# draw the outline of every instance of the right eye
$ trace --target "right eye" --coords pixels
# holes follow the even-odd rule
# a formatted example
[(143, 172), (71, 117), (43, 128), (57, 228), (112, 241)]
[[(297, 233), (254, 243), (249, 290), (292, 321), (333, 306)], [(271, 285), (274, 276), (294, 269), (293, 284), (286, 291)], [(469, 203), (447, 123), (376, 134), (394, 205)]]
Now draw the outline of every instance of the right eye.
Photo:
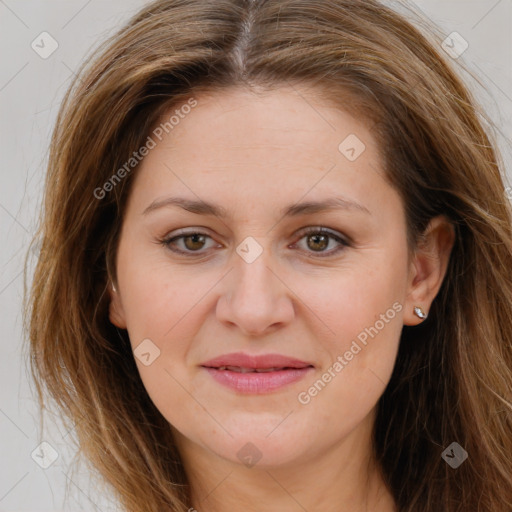
[[(172, 251), (180, 254), (191, 255), (204, 255), (204, 251), (200, 252), (206, 243), (206, 239), (213, 239), (205, 233), (193, 231), (195, 232), (187, 232), (174, 236), (166, 237), (158, 242), (160, 243), (168, 248)], [(176, 248), (177, 243), (182, 241), (182, 248)]]

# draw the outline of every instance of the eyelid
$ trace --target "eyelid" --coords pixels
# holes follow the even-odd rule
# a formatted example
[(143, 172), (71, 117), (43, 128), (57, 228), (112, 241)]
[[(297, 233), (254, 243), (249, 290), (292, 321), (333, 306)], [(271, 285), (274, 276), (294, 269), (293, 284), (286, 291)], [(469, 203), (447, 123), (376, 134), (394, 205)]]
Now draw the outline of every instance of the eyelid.
[(329, 228), (319, 225), (317, 226), (308, 226), (300, 230), (295, 236), (302, 235), (306, 235), (312, 233), (316, 233), (327, 234), (333, 238), (338, 239), (345, 244), (350, 245), (353, 243), (351, 238), (344, 234)]

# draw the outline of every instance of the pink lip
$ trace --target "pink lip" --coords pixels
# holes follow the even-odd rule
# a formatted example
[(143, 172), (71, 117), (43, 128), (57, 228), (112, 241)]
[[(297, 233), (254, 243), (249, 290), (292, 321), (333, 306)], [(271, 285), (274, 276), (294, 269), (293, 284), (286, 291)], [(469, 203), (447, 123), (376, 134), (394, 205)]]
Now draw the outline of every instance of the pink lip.
[[(216, 381), (230, 388), (243, 393), (265, 393), (273, 391), (302, 378), (313, 369), (313, 365), (303, 361), (278, 354), (252, 355), (241, 353), (233, 353), (218, 357), (201, 364)], [(276, 369), (262, 373), (255, 372), (243, 373), (221, 367), (237, 367), (247, 369), (257, 369), (262, 370), (274, 368)]]

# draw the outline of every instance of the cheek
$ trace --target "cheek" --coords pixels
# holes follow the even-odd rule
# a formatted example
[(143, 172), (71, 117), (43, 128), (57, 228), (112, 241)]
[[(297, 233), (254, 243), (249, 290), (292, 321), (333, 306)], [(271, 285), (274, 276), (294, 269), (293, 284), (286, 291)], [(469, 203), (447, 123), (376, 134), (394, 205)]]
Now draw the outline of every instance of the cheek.
[(299, 403), (311, 408), (313, 415), (326, 421), (335, 420), (337, 425), (354, 426), (370, 412), (384, 391), (394, 366), (402, 328), (403, 305), (406, 288), (406, 251), (391, 255), (375, 254), (371, 264), (365, 264), (356, 270), (339, 273), (339, 279), (333, 278), (330, 283), (329, 292), (325, 293), (325, 286), (309, 288), (308, 305), (327, 327), (323, 336), (316, 338), (323, 354), (325, 364), (317, 375), (303, 386)]
[[(376, 326), (379, 338), (395, 339), (401, 328), (401, 312), (406, 290), (406, 275), (405, 270), (406, 262), (402, 262), (399, 255), (394, 259), (390, 257), (386, 258), (376, 253), (373, 258), (362, 265), (331, 274), (328, 281), (304, 279), (301, 286), (295, 285), (308, 307), (318, 318), (324, 341), (330, 340), (328, 344), (330, 354), (335, 349), (339, 353), (349, 349), (351, 341), (359, 337), (363, 341), (368, 330)], [(398, 330), (393, 326), (398, 325)]]
[(201, 298), (210, 286), (208, 278), (202, 279), (195, 277), (188, 266), (182, 269), (178, 266), (170, 264), (164, 253), (164, 248), (154, 251), (143, 250), (134, 245), (132, 251), (127, 250), (131, 245), (127, 242), (125, 247), (120, 246), (118, 262), (118, 277), (123, 286), (122, 301), (127, 327), (134, 345), (139, 339), (153, 336), (156, 343), (160, 344), (166, 339), (173, 336), (174, 332), (181, 328), (180, 322), (189, 314), (194, 314), (194, 306), (200, 302)]
[(153, 263), (138, 257), (135, 250), (128, 255), (120, 252), (120, 257), (118, 261), (118, 275), (122, 290), (122, 304), (128, 333), (138, 369), (145, 388), (155, 405), (161, 410), (167, 406), (172, 406), (184, 399), (183, 390), (178, 383), (185, 384), (186, 379), (180, 371), (190, 348), (190, 340), (194, 340), (195, 332), (201, 324), (193, 319), (201, 312), (201, 299), (212, 285), (206, 280), (191, 279), (190, 272), (186, 274), (160, 261)]
[(326, 440), (346, 436), (362, 422), (374, 408), (384, 392), (393, 370), (399, 343), (402, 326), (401, 315), (401, 303), (382, 300), (380, 305), (383, 317), (374, 315), (375, 309), (370, 307), (368, 303), (362, 304), (366, 309), (361, 309), (347, 302), (345, 310), (338, 316), (338, 322), (334, 325), (337, 335), (324, 340), (324, 347), (328, 352), (327, 362), (312, 379), (304, 383), (296, 397), (298, 404), (298, 414), (312, 421), (309, 429), (304, 429), (308, 436), (315, 432), (315, 425), (322, 425), (320, 438)]

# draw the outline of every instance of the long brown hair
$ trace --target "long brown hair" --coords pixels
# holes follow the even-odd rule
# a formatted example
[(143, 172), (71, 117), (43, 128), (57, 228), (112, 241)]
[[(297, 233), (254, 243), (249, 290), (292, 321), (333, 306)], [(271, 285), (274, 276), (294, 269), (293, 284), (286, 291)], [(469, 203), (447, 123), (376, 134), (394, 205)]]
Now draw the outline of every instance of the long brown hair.
[[(457, 234), (446, 277), (424, 324), (403, 330), (394, 373), (379, 403), (374, 432), (374, 451), (400, 512), (512, 511), (512, 244), (511, 211), (502, 180), (503, 164), (496, 145), (481, 123), (486, 116), (440, 49), (441, 34), (429, 23), (430, 38), (403, 15), (374, 0), (161, 0), (148, 4), (84, 66), (63, 101), (52, 140), (38, 237), (41, 249), (25, 310), (33, 376), (42, 408), (46, 402), (45, 389), (75, 428), (82, 452), (117, 493), (126, 511), (187, 511), (190, 501), (187, 479), (168, 424), (150, 400), (139, 377), (126, 330), (118, 330), (109, 322), (107, 284), (115, 281), (115, 255), (123, 214), (136, 166), (106, 190), (105, 185), (144, 143), (162, 113), (197, 93), (235, 86), (274, 88), (284, 84), (309, 84), (337, 106), (370, 121), (382, 152), (387, 177), (401, 195), (407, 217), (409, 245), (413, 249), (430, 218), (443, 213), (452, 220)], [(468, 452), (468, 459), (455, 470), (442, 459), (442, 452), (455, 441)]]

